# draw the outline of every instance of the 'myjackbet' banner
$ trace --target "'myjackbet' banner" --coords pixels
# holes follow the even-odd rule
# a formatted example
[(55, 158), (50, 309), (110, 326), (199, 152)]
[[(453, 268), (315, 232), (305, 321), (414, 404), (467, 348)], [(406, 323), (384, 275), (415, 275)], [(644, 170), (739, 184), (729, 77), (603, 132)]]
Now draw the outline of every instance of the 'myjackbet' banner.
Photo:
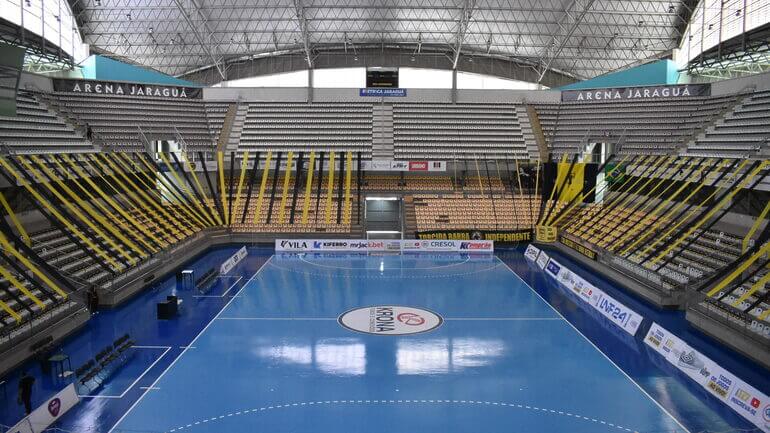
[(202, 89), (199, 88), (122, 82), (87, 80), (57, 79), (53, 79), (53, 87), (56, 92), (63, 92), (104, 95), (163, 98), (168, 99), (198, 99), (202, 98)]
[(489, 240), (471, 240), (467, 241), (453, 240), (356, 240), (334, 239), (275, 239), (275, 252), (334, 252), (345, 253), (358, 252), (362, 253), (377, 252), (400, 252), (404, 253), (415, 252), (448, 252), (471, 253), (494, 253), (494, 242)]
[(765, 432), (770, 433), (770, 398), (753, 387), (718, 365), (712, 360), (691, 347), (685, 342), (654, 322), (645, 339), (645, 343), (661, 355), (671, 364), (714, 396), (729, 406), (735, 411)]
[(418, 239), (423, 240), (491, 240), (497, 242), (527, 242), (532, 240), (532, 234), (531, 230), (513, 231), (497, 231), (475, 230), (438, 230), (434, 231), (421, 231), (416, 233)]
[(623, 304), (593, 285), (552, 258), (551, 257), (545, 267), (545, 272), (574, 293), (584, 302), (591, 306), (613, 323), (630, 334), (635, 335), (643, 321), (643, 317)]
[(220, 267), (220, 274), (224, 275), (228, 273), (239, 263), (248, 255), (246, 247), (244, 246), (239, 250), (232, 256), (225, 261)]
[(595, 89), (575, 90), (566, 90), (561, 92), (561, 100), (564, 102), (589, 102), (613, 100), (653, 99), (658, 98), (678, 98), (700, 96), (698, 97), (708, 96), (712, 93), (710, 84), (690, 84), (688, 85), (654, 86)]

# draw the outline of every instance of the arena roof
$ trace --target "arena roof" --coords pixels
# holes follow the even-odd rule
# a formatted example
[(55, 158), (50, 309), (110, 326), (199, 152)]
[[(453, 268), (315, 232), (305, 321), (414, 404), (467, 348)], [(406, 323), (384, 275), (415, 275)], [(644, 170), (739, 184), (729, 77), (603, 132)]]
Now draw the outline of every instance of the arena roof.
[(692, 11), (694, 0), (271, 0), (71, 0), (71, 5), (79, 23), (84, 39), (94, 51), (171, 74), (210, 83), (245, 75), (271, 73), (313, 67), (373, 66), (411, 66), (466, 70), (537, 82), (552, 86), (588, 78), (670, 54), (678, 45)]

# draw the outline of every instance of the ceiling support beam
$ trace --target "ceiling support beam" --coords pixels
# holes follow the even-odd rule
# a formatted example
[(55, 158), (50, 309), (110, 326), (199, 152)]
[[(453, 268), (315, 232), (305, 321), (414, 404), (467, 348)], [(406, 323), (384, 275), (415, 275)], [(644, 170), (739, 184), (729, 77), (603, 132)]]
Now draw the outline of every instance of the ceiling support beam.
[(296, 15), (298, 23), (305, 55), (309, 70), (312, 69), (312, 58), (310, 46), (309, 32), (307, 20), (305, 14), (305, 7), (303, 4), (303, 0), (294, 0)]
[(455, 38), (453, 65), (452, 70), (456, 69), (461, 51), (465, 38), (470, 20), (474, 9), (476, 5), (476, 0), (464, 0), (461, 15), (458, 20), (458, 26)]
[[(568, 41), (572, 36), (596, 0), (572, 0), (570, 4), (564, 9), (564, 14), (557, 24), (557, 28), (551, 37), (551, 46), (546, 46), (544, 53), (541, 57), (540, 61), (541, 69), (539, 74), (538, 83), (540, 83), (556, 58), (558, 58)], [(561, 36), (562, 30), (566, 30), (565, 34)]]
[(223, 80), (227, 80), (222, 57), (217, 55), (216, 51), (213, 50), (214, 45), (212, 36), (213, 32), (209, 27), (207, 18), (196, 2), (196, 0), (187, 0), (191, 8), (198, 19), (205, 34), (201, 34), (201, 29), (196, 26), (195, 22), (188, 11), (183, 4), (181, 0), (174, 0), (176, 5), (184, 19), (193, 32), (194, 37), (211, 59), (215, 68)]

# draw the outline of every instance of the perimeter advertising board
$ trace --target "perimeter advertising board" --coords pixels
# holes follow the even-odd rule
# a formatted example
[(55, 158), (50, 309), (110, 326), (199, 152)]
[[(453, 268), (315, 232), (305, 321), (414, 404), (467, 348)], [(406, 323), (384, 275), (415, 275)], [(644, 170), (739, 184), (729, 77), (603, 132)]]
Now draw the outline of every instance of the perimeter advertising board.
[(557, 261), (551, 258), (545, 266), (545, 272), (573, 293), (580, 299), (596, 310), (614, 324), (630, 334), (635, 336), (644, 318), (640, 315), (622, 303), (593, 285), (571, 270)]
[(494, 242), (486, 240), (471, 240), (467, 241), (453, 240), (356, 240), (334, 239), (275, 239), (275, 252), (336, 252), (345, 253), (358, 252), (362, 253), (375, 252), (448, 252), (471, 253), (492, 253), (494, 249)]
[(74, 384), (70, 384), (61, 391), (50, 398), (42, 404), (26, 417), (8, 431), (8, 433), (41, 433), (54, 423), (66, 413), (80, 401), (75, 388)]
[(645, 338), (645, 344), (664, 357), (666, 361), (674, 366), (685, 375), (700, 385), (709, 393), (724, 403), (764, 432), (770, 433), (770, 398), (719, 365), (658, 324), (653, 323)]

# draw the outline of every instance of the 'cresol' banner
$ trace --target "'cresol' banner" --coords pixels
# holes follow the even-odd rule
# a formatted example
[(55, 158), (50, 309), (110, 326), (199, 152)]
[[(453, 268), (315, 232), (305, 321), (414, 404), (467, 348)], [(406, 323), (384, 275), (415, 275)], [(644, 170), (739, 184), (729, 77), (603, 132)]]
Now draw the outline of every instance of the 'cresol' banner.
[(729, 406), (735, 411), (765, 432), (770, 433), (770, 398), (720, 366), (656, 323), (653, 323), (645, 339), (646, 344), (661, 355), (671, 364), (687, 376), (699, 384), (708, 392)]
[[(596, 310), (614, 324), (633, 336), (638, 330), (644, 318), (634, 311), (593, 285), (552, 258), (548, 258), (544, 268), (545, 272), (575, 294), (580, 299)], [(525, 253), (525, 257), (531, 260), (537, 248), (530, 245)], [(536, 260), (539, 266), (545, 253), (540, 251)]]

